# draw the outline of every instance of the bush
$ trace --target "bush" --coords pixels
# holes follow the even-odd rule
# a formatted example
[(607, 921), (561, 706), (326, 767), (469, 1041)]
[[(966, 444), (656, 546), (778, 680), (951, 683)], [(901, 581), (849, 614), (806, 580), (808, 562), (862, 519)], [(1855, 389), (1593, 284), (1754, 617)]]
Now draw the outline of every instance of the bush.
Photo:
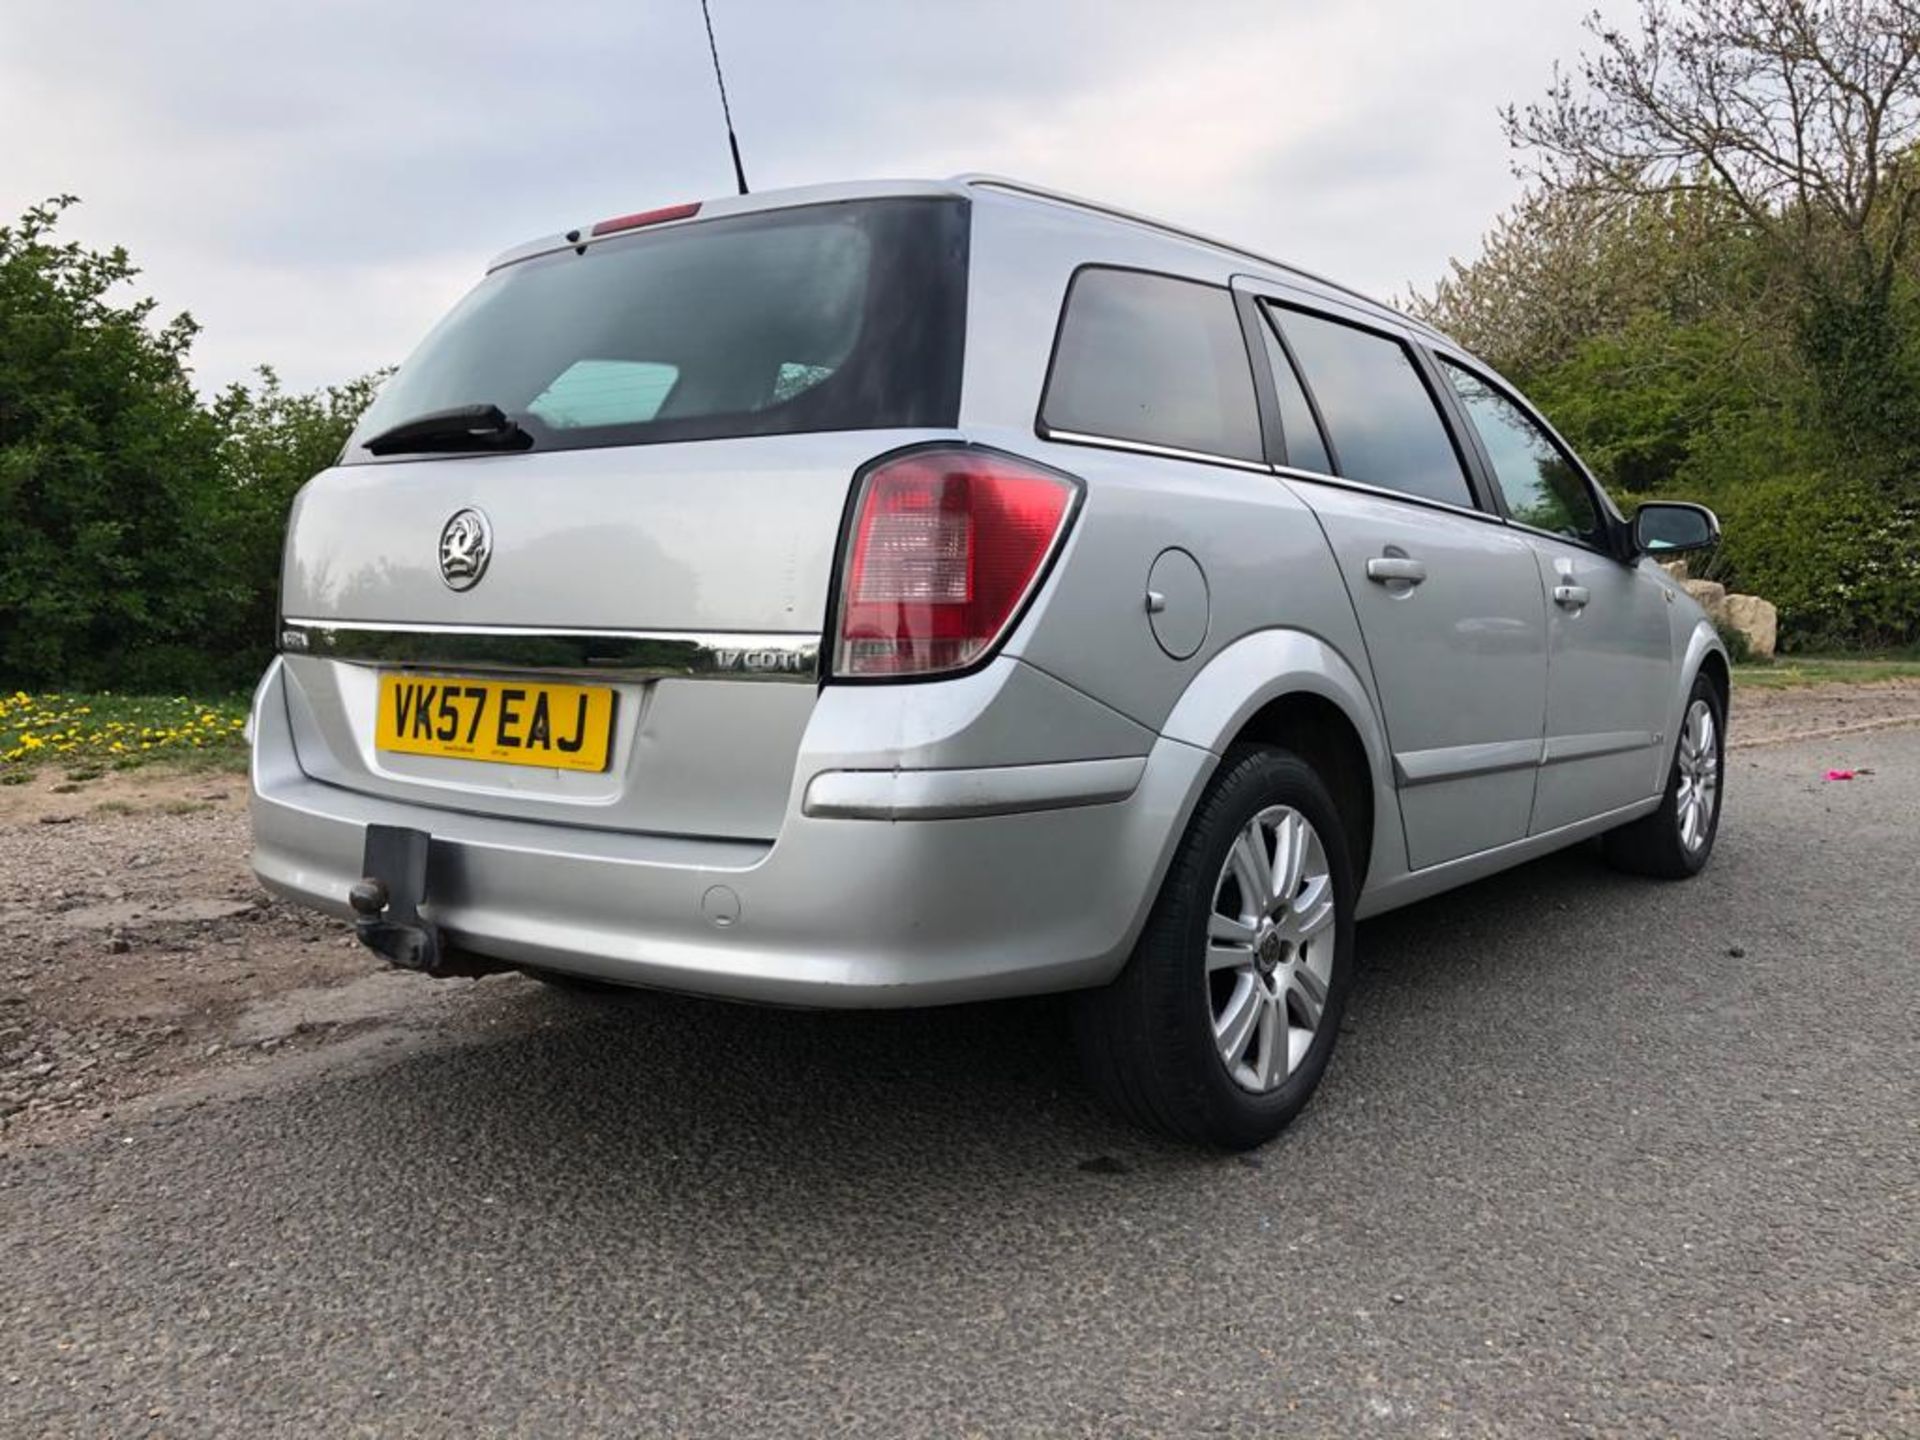
[(1761, 595), (1779, 607), (1782, 650), (1868, 649), (1909, 644), (1920, 639), (1920, 500), (1900, 497), (1870, 482), (1791, 472), (1760, 478), (1722, 492), (1694, 496), (1715, 507), (1723, 525), (1723, 543), (1707, 572), (1734, 590)]
[(1730, 661), (1736, 665), (1744, 665), (1752, 663), (1756, 660), (1746, 633), (1725, 623), (1714, 621), (1715, 629), (1727, 650)]

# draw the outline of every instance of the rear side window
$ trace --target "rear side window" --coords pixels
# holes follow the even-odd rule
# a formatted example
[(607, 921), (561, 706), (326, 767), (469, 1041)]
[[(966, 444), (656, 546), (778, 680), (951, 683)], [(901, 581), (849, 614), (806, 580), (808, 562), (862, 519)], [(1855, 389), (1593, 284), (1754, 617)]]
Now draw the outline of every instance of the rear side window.
[(1588, 544), (1603, 545), (1605, 536), (1590, 491), (1575, 465), (1543, 429), (1513, 401), (1473, 373), (1442, 359), (1439, 363), (1459, 396), (1487, 453), (1511, 518), (1523, 524)]
[(832, 430), (952, 426), (957, 422), (965, 322), (968, 204), (958, 198), (894, 198), (790, 208), (644, 230), (506, 265), (487, 276), (434, 330), (368, 408), (344, 459), (366, 461), (365, 439), (422, 415), (459, 406), (496, 405), (526, 430), (539, 450)]
[(1258, 462), (1263, 456), (1248, 352), (1229, 291), (1222, 288), (1163, 275), (1091, 266), (1076, 273), (1066, 301), (1040, 416), (1047, 430), (1137, 442)]
[(1434, 400), (1405, 345), (1393, 338), (1304, 312), (1281, 308), (1275, 312), (1323, 417), (1340, 475), (1367, 484), (1468, 508), (1475, 504), (1464, 470)]

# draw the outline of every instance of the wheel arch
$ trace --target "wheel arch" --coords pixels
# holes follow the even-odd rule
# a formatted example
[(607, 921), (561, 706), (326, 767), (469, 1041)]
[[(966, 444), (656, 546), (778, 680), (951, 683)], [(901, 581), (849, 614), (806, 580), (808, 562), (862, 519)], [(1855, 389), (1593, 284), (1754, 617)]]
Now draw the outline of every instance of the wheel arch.
[(1298, 755), (1310, 765), (1326, 785), (1349, 832), (1349, 846), (1356, 879), (1362, 884), (1369, 869), (1375, 818), (1372, 773), (1359, 732), (1340, 707), (1318, 693), (1295, 690), (1273, 698), (1251, 715), (1229, 743), (1277, 746)]
[(1223, 756), (1237, 743), (1276, 744), (1300, 754), (1322, 776), (1353, 833), (1349, 837), (1358, 877), (1391, 869), (1392, 847), (1399, 843), (1398, 811), (1393, 792), (1390, 748), (1371, 693), (1357, 669), (1336, 649), (1318, 636), (1296, 630), (1272, 629), (1245, 636), (1221, 650), (1188, 685), (1162, 728), (1163, 735)]
[(1679, 681), (1670, 702), (1670, 720), (1666, 733), (1665, 757), (1660, 776), (1662, 785), (1677, 749), (1682, 719), (1696, 679), (1705, 674), (1716, 687), (1722, 701), (1724, 718), (1730, 705), (1731, 693), (1730, 660), (1725, 645), (1710, 620), (1703, 617), (1698, 621), (1689, 635), (1678, 677)]
[(1729, 661), (1724, 651), (1717, 649), (1708, 649), (1701, 658), (1697, 673), (1706, 676), (1714, 685), (1719, 694), (1724, 712), (1730, 705), (1731, 678)]

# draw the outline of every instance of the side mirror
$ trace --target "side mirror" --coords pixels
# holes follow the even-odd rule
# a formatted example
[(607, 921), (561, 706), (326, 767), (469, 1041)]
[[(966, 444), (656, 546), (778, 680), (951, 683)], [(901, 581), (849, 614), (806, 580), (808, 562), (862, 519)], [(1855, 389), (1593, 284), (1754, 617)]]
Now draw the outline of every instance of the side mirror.
[(1631, 526), (1633, 546), (1636, 552), (1656, 555), (1701, 550), (1717, 544), (1720, 538), (1720, 524), (1712, 510), (1700, 505), (1682, 502), (1650, 502), (1640, 506), (1635, 513)]

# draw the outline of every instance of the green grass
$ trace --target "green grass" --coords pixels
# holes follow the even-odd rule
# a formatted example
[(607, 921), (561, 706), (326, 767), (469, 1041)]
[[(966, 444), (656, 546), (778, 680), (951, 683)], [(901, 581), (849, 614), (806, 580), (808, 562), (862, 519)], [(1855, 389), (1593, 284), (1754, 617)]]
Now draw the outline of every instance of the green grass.
[(242, 695), (209, 700), (182, 696), (138, 696), (107, 693), (16, 693), (0, 695), (0, 783), (21, 783), (26, 777), (53, 766), (62, 770), (68, 783), (82, 784), (111, 770), (126, 770), (162, 761), (195, 769), (232, 770), (244, 767), (246, 748), (242, 733), (247, 701)]
[(1782, 689), (1830, 683), (1869, 683), (1900, 679), (1920, 679), (1920, 653), (1902, 651), (1876, 655), (1823, 656), (1794, 654), (1734, 666), (1733, 681), (1737, 688)]

